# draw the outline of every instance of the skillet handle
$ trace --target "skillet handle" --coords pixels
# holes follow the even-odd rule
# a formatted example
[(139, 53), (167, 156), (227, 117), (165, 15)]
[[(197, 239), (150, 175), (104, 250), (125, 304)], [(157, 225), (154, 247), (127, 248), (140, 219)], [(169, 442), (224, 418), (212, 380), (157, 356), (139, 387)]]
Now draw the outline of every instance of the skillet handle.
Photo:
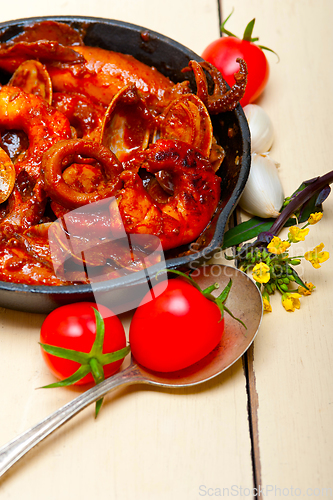
[(98, 384), (85, 392), (56, 411), (36, 425), (26, 431), (5, 445), (0, 450), (0, 477), (13, 465), (31, 449), (46, 437), (89, 405), (98, 400), (109, 392), (121, 386), (133, 384), (145, 381), (136, 364), (132, 364), (124, 370)]

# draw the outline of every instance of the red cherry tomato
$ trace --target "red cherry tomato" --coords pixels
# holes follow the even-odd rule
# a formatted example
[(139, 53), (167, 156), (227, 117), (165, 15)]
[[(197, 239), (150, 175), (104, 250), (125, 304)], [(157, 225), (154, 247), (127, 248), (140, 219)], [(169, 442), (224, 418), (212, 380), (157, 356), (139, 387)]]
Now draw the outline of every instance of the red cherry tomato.
[(159, 294), (165, 285), (161, 282), (153, 288), (154, 299), (149, 301), (145, 298), (134, 314), (130, 327), (129, 338), (132, 353), (136, 361), (151, 370), (162, 372), (170, 372), (185, 368), (195, 363), (211, 352), (220, 341), (224, 330), (224, 320), (221, 316), (221, 312), (216, 304), (203, 296), (201, 292), (192, 285), (180, 279), (176, 278), (168, 281), (167, 288)]
[[(96, 306), (95, 303), (83, 302), (63, 306), (58, 308), (50, 313), (46, 318), (41, 328), (40, 339), (41, 343), (87, 353), (89, 353), (96, 337), (96, 322), (93, 308), (98, 309), (104, 319), (105, 328), (103, 350), (103, 354), (110, 353), (126, 347), (126, 338), (124, 329), (120, 320), (107, 308), (101, 305)], [(42, 348), (42, 354), (51, 372), (58, 378), (62, 380), (70, 376), (80, 367), (79, 363), (52, 355), (46, 352)], [(109, 377), (118, 370), (123, 360), (120, 360), (103, 366), (105, 378)], [(77, 385), (94, 382), (91, 372), (82, 379), (75, 383)]]
[(204, 51), (202, 55), (203, 59), (213, 64), (222, 74), (227, 83), (232, 87), (235, 84), (234, 75), (239, 69), (239, 65), (236, 61), (237, 58), (244, 59), (247, 64), (248, 70), (248, 79), (245, 93), (240, 102), (242, 106), (255, 101), (260, 95), (266, 86), (269, 76), (269, 65), (266, 57), (262, 49), (254, 43), (231, 36), (224, 36), (210, 44)]

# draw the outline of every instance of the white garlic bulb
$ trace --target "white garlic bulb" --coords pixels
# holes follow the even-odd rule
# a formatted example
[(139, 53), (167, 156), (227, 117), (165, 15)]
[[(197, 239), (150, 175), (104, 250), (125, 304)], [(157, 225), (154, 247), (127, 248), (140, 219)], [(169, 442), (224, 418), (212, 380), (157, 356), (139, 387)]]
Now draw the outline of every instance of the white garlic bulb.
[(284, 195), (282, 186), (277, 169), (278, 164), (270, 158), (269, 154), (259, 154), (253, 153), (251, 156), (251, 165), (249, 177), (239, 203), (241, 208), (251, 214), (264, 218), (276, 218), (278, 215), (284, 200)]
[(270, 118), (263, 108), (257, 105), (253, 104), (247, 104), (243, 109), (247, 119), (249, 126), (251, 137), (251, 153), (264, 153), (268, 152), (272, 145), (274, 138), (274, 130), (272, 122)]

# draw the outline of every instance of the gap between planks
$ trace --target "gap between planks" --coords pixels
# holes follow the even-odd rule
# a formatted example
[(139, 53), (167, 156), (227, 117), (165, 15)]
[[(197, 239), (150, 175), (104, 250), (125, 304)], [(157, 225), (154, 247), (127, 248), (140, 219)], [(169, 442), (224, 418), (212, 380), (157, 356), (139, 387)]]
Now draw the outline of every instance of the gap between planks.
[[(252, 344), (242, 358), (244, 374), (246, 381), (247, 405), (249, 428), (251, 447), (251, 455), (254, 491), (257, 495), (254, 495), (254, 500), (262, 496), (261, 491), (261, 467), (260, 456), (259, 437), (258, 414), (259, 401), (256, 386), (256, 380), (254, 368), (254, 344)], [(224, 19), (222, 4), (222, 0), (217, 0), (217, 5), (219, 22), (220, 36), (222, 36), (221, 26)], [(229, 228), (237, 225), (242, 221), (238, 210), (236, 209), (229, 221)]]
[(261, 468), (260, 455), (259, 438), (258, 415), (258, 409), (259, 405), (258, 394), (256, 388), (256, 379), (254, 369), (254, 345), (253, 343), (243, 356), (243, 367), (246, 380), (247, 403), (249, 430), (251, 445), (251, 454), (254, 492), (256, 492), (255, 499), (262, 496), (261, 493)]
[[(262, 497), (261, 490), (261, 467), (260, 456), (259, 437), (258, 414), (259, 401), (256, 386), (256, 380), (254, 368), (254, 344), (253, 342), (242, 358), (244, 374), (246, 381), (247, 405), (249, 428), (251, 447), (251, 455), (254, 493), (255, 491), (254, 499)], [(241, 223), (241, 217), (238, 209), (236, 209), (229, 221), (229, 227), (234, 227)]]

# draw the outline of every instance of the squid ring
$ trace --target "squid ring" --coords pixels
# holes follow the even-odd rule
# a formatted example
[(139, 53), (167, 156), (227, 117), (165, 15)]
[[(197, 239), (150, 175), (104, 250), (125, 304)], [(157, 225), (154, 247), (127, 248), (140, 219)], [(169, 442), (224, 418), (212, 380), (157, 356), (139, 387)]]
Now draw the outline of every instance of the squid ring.
[[(122, 165), (113, 153), (105, 147), (94, 142), (81, 139), (71, 139), (57, 142), (44, 154), (42, 162), (42, 168), (44, 176), (45, 186), (45, 190), (52, 199), (69, 209), (74, 209), (86, 204), (114, 195), (122, 186), (122, 181), (119, 176), (123, 169)], [(105, 182), (100, 184), (93, 192), (88, 193), (79, 191), (73, 188), (66, 183), (62, 175), (63, 170), (68, 167), (68, 162), (63, 161), (68, 157), (77, 158), (77, 155), (83, 155), (82, 163), (86, 163), (86, 157), (96, 159), (101, 168)]]

